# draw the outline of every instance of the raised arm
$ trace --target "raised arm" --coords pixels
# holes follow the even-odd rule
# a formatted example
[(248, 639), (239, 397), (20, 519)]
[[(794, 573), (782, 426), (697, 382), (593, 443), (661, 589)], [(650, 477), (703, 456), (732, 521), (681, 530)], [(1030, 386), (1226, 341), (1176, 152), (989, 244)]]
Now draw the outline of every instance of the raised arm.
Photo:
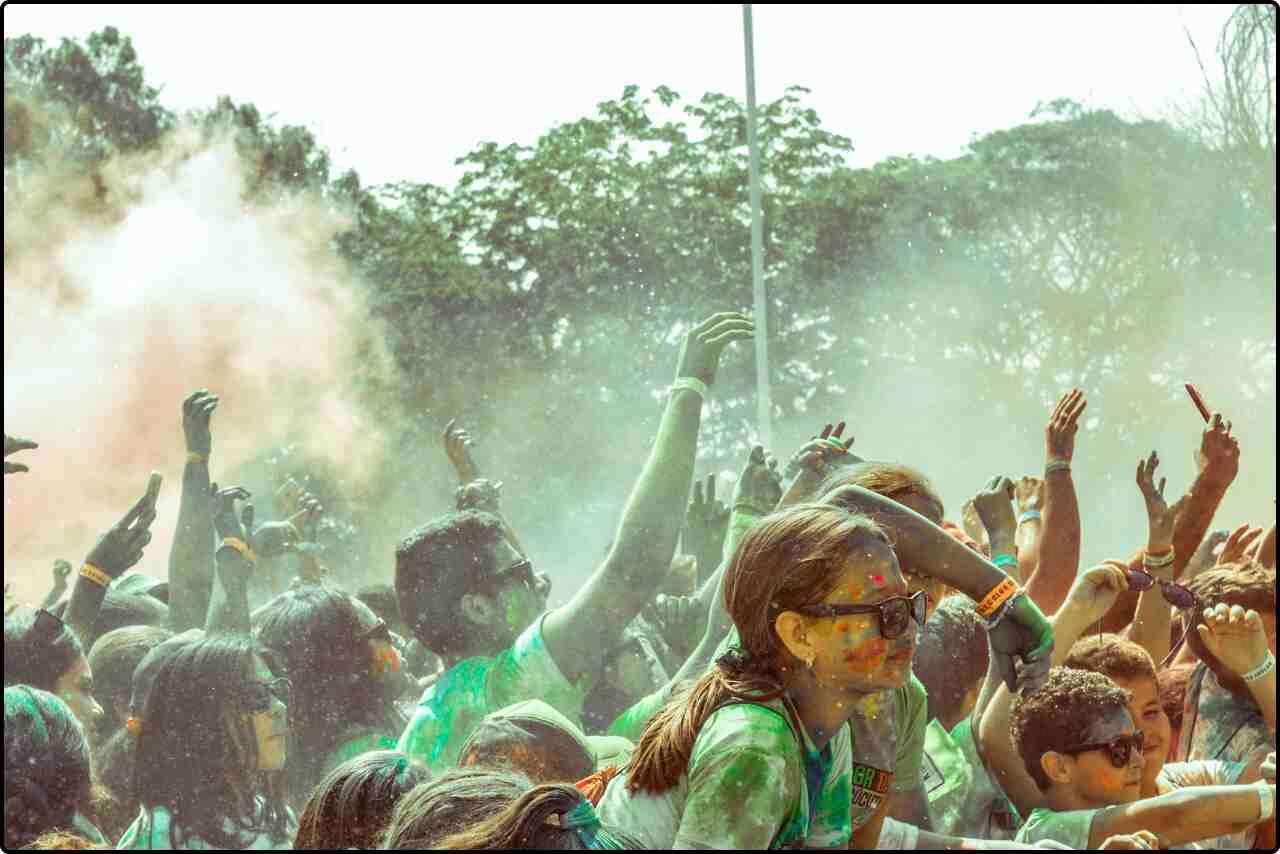
[(1195, 550), (1208, 531), (1220, 502), (1238, 473), (1240, 452), (1238, 442), (1231, 434), (1231, 421), (1224, 422), (1220, 413), (1214, 413), (1212, 420), (1203, 433), (1197, 458), (1199, 471), (1189, 493), (1189, 499), (1175, 526), (1173, 540), (1175, 554), (1174, 577), (1179, 578)]
[(1205, 609), (1202, 622), (1198, 622), (1196, 629), (1207, 651), (1234, 675), (1241, 677), (1258, 707), (1274, 739), (1277, 723), (1277, 694), (1275, 661), (1270, 649), (1264, 625), (1257, 611), (1236, 605), (1219, 604), (1214, 609)]
[(604, 651), (612, 649), (627, 624), (655, 594), (674, 553), (691, 483), (703, 398), (698, 386), (712, 386), (721, 351), (732, 341), (749, 339), (755, 328), (749, 319), (739, 313), (717, 314), (690, 330), (681, 352), (676, 379), (659, 425), (657, 438), (625, 508), (614, 544), (605, 560), (567, 604), (548, 613), (543, 623), (543, 638), (549, 652), (570, 680), (601, 665)]
[(150, 527), (156, 516), (155, 506), (162, 480), (160, 473), (152, 472), (146, 492), (125, 515), (122, 519), (101, 536), (87, 557), (74, 586), (63, 619), (82, 641), (89, 638), (108, 587), (113, 580), (140, 560), (144, 549), (151, 539)]
[[(1024, 583), (1031, 578), (1038, 566), (1043, 526), (1042, 512), (1044, 505), (1044, 480), (1038, 477), (1026, 475), (1020, 478), (1015, 484), (1015, 501), (1017, 512), (1017, 531), (1016, 535), (1017, 555), (1019, 570)], [(1042, 602), (1037, 602), (1047, 614), (1052, 612)]]
[[(1014, 697), (1005, 683), (999, 682), (993, 697), (983, 713), (975, 722), (974, 734), (978, 751), (991, 773), (998, 781), (1023, 816), (1028, 815), (1033, 808), (1044, 806), (1044, 796), (1027, 772), (1011, 736), (1011, 720)], [(1123, 590), (1129, 589), (1125, 571), (1117, 564), (1102, 564), (1082, 573), (1069, 592), (1067, 600), (1052, 620), (1055, 643), (1051, 658), (1051, 666), (1058, 666), (1065, 662), (1072, 646), (1088, 626), (1107, 612)]]
[(841, 421), (834, 427), (829, 423), (825, 425), (822, 431), (797, 451), (786, 466), (786, 476), (792, 478), (790, 485), (777, 503), (777, 507), (784, 507), (817, 499), (821, 484), (836, 469), (864, 461), (850, 451), (856, 437), (850, 435), (847, 440), (842, 437), (847, 422)]
[(71, 564), (65, 560), (59, 559), (54, 561), (52, 572), (53, 586), (40, 606), (46, 609), (52, 609), (66, 592), (68, 588), (68, 579), (72, 570)]
[(177, 633), (204, 625), (209, 606), (213, 583), (214, 563), (211, 558), (214, 544), (209, 468), (208, 462), (211, 451), (210, 419), (219, 402), (217, 397), (202, 389), (191, 394), (183, 403), (183, 428), (187, 452), (177, 524), (169, 558), (170, 608), (171, 628)]
[(1089, 836), (1089, 848), (1096, 848), (1110, 836), (1146, 830), (1158, 835), (1164, 848), (1177, 848), (1184, 844), (1208, 838), (1241, 832), (1258, 823), (1262, 815), (1265, 785), (1274, 812), (1275, 786), (1268, 784), (1188, 787), (1163, 795), (1105, 808), (1094, 817)]
[(696, 575), (698, 584), (705, 587), (720, 564), (730, 516), (730, 509), (716, 497), (717, 481), (715, 473), (709, 473), (706, 479), (705, 493), (702, 480), (695, 480), (693, 487), (693, 495), (689, 504), (681, 537), (683, 552), (694, 557), (696, 564)]
[(1043, 530), (1041, 534), (1038, 565), (1027, 583), (1028, 595), (1047, 613), (1054, 613), (1062, 604), (1075, 579), (1079, 567), (1081, 544), (1081, 524), (1077, 499), (1070, 466), (1074, 452), (1074, 442), (1079, 419), (1088, 404), (1081, 390), (1074, 389), (1063, 396), (1052, 413), (1045, 432), (1046, 464), (1044, 481), (1045, 501), (1042, 512)]
[(241, 516), (236, 516), (235, 500), (246, 501), (251, 494), (240, 486), (219, 490), (215, 483), (211, 487), (211, 496), (214, 507), (213, 523), (219, 539), (216, 555), (218, 585), (214, 593), (204, 627), (206, 634), (227, 633), (248, 635), (250, 631), (250, 616), (247, 591), (248, 579), (259, 559), (250, 544), (249, 531), (253, 530), (254, 506), (246, 503)]
[[(1154, 474), (1159, 464), (1158, 454), (1153, 450), (1147, 460), (1138, 462), (1136, 480), (1143, 497), (1148, 518), (1148, 535), (1144, 561), (1145, 570), (1159, 580), (1173, 581), (1173, 563), (1163, 563), (1170, 560), (1173, 533), (1178, 515), (1182, 512), (1187, 499), (1184, 495), (1172, 507), (1167, 504), (1164, 494), (1166, 479), (1162, 477), (1157, 488), (1154, 479)], [(1170, 646), (1170, 603), (1165, 599), (1161, 584), (1156, 584), (1139, 594), (1138, 605), (1134, 618), (1127, 630), (1129, 639), (1145, 648), (1155, 662), (1162, 662), (1168, 654)]]
[(20, 451), (38, 448), (38, 443), (28, 439), (10, 436), (4, 433), (3, 455), (5, 459), (3, 463), (3, 475), (29, 472), (28, 466), (20, 462), (10, 462), (6, 459), (13, 454)]

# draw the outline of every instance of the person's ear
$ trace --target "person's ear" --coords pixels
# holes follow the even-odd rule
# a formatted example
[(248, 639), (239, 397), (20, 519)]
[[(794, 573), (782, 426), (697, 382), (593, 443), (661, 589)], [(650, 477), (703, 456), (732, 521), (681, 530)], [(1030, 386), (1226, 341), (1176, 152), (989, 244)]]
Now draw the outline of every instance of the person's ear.
[(1066, 785), (1071, 783), (1074, 769), (1071, 757), (1054, 751), (1047, 751), (1041, 757), (1040, 761), (1042, 769), (1052, 783)]
[(812, 667), (818, 652), (811, 642), (812, 638), (805, 618), (796, 612), (784, 611), (776, 617), (774, 627), (779, 638), (786, 649), (808, 667)]
[(487, 626), (491, 624), (497, 614), (497, 605), (492, 598), (479, 593), (468, 593), (463, 596), (460, 603), (460, 613), (467, 622), (475, 626)]

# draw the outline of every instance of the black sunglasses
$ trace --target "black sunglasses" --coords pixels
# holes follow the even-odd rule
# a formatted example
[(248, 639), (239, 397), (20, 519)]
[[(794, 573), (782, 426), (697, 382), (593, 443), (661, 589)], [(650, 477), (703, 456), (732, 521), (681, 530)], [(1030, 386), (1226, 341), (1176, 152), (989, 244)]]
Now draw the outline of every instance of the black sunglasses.
[(928, 598), (925, 592), (921, 591), (911, 596), (896, 596), (873, 605), (837, 605), (824, 603), (799, 607), (791, 610), (807, 616), (822, 618), (848, 616), (867, 613), (874, 613), (878, 615), (880, 633), (883, 638), (891, 640), (901, 636), (910, 629), (910, 624), (913, 617), (918, 625), (925, 625)]
[(1184, 586), (1167, 580), (1155, 578), (1152, 574), (1143, 569), (1127, 569), (1128, 579), (1130, 589), (1141, 592), (1151, 589), (1158, 581), (1163, 596), (1168, 603), (1179, 609), (1187, 609), (1195, 606), (1197, 600), (1195, 594)]
[(1072, 755), (1095, 750), (1106, 750), (1110, 760), (1114, 767), (1118, 769), (1126, 768), (1134, 751), (1142, 753), (1144, 745), (1144, 734), (1140, 731), (1130, 736), (1122, 736), (1107, 742), (1082, 745), (1062, 752)]
[(278, 700), (288, 708), (291, 701), (292, 691), (291, 681), (286, 677), (280, 677), (270, 680), (253, 679), (249, 682), (246, 694), (246, 706), (249, 711), (255, 713), (268, 712), (271, 708), (273, 700)]
[(388, 642), (392, 642), (392, 636), (389, 628), (386, 622), (381, 619), (377, 619), (376, 623), (358, 636), (357, 640), (361, 641), (372, 640), (379, 640)]

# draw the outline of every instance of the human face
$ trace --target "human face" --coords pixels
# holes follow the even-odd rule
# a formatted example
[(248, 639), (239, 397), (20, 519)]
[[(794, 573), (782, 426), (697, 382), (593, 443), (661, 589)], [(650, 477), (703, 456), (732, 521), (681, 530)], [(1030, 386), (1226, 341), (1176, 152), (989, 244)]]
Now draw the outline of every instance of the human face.
[(505, 537), (492, 547), (492, 563), (491, 588), (494, 592), (494, 598), (500, 609), (500, 621), (499, 632), (507, 643), (512, 642), (545, 611), (551, 583), (546, 575), (534, 571), (531, 565)]
[[(287, 757), (287, 737), (289, 732), (286, 705), (279, 697), (270, 696), (269, 708), (250, 712), (258, 747), (259, 771), (278, 771), (284, 768)], [(276, 678), (261, 656), (254, 656), (254, 670), (251, 679), (260, 683), (270, 683)]]
[(1113, 677), (1113, 681), (1120, 687), (1131, 692), (1132, 699), (1129, 705), (1130, 715), (1144, 735), (1144, 758), (1143, 789), (1147, 792), (1154, 792), (1156, 779), (1164, 764), (1172, 737), (1170, 722), (1159, 699), (1158, 687), (1154, 678), (1146, 677), (1123, 679)]
[(54, 693), (66, 703), (81, 724), (89, 741), (94, 742), (97, 738), (99, 725), (104, 713), (102, 708), (93, 696), (93, 675), (86, 658), (82, 654), (70, 669), (61, 675), (55, 683)]
[[(1063, 757), (1071, 771), (1070, 784), (1081, 809), (1096, 809), (1113, 805), (1132, 803), (1140, 798), (1145, 759), (1142, 753), (1135, 750), (1130, 753), (1128, 764), (1123, 768), (1116, 768), (1106, 749), (1095, 749)], [(1095, 721), (1087, 731), (1083, 742), (1089, 744), (1106, 743), (1118, 738), (1131, 737), (1141, 732), (1127, 709), (1112, 709)]]
[[(807, 632), (816, 651), (812, 670), (819, 683), (837, 689), (862, 694), (901, 687), (909, 677), (917, 636), (914, 625), (893, 640), (882, 637), (878, 615), (869, 613), (836, 617), (806, 618)], [(846, 558), (835, 590), (822, 601), (834, 605), (848, 604), (873, 605), (893, 597), (908, 595), (908, 588), (893, 552), (886, 543), (870, 541), (859, 546)]]

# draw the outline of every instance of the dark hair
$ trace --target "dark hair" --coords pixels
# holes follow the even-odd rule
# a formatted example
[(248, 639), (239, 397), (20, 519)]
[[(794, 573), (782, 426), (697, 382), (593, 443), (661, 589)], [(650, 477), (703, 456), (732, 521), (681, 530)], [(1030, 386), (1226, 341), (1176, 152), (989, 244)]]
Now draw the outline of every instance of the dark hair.
[(75, 812), (88, 805), (90, 793), (90, 756), (83, 730), (66, 703), (50, 692), (24, 685), (4, 688), (4, 846), (8, 849), (21, 847), (46, 831), (72, 829)]
[(402, 615), (409, 630), (429, 649), (441, 655), (449, 655), (465, 648), (465, 628), (456, 617), (461, 597), (475, 589), (476, 581), (490, 575), (494, 570), (488, 548), (502, 540), (505, 534), (501, 521), (497, 516), (480, 511), (468, 510), (441, 516), (410, 534), (397, 546), (395, 585)]
[(378, 618), (384, 621), (393, 632), (401, 633), (404, 627), (404, 622), (401, 614), (399, 601), (394, 587), (387, 584), (373, 584), (362, 587), (356, 591), (354, 595), (372, 610)]
[(1051, 669), (1047, 682), (1036, 692), (1019, 697), (1015, 702), (1011, 722), (1011, 735), (1027, 771), (1042, 792), (1049, 788), (1050, 782), (1041, 764), (1041, 756), (1050, 751), (1063, 753), (1083, 743), (1090, 727), (1107, 712), (1116, 708), (1127, 712), (1131, 695), (1103, 674), (1059, 666)]
[(924, 626), (913, 662), (914, 673), (928, 691), (928, 718), (936, 718), (948, 729), (958, 723), (966, 695), (984, 678), (989, 660), (986, 627), (977, 616), (975, 603), (965, 595), (953, 595), (942, 600)]
[(1194, 610), (1192, 623), (1185, 628), (1186, 641), (1198, 659), (1206, 664), (1214, 673), (1223, 687), (1252, 701), (1242, 680), (1228, 670), (1205, 648), (1196, 627), (1204, 622), (1203, 611), (1224, 603), (1229, 606), (1239, 605), (1245, 609), (1253, 609), (1262, 614), (1276, 615), (1276, 572), (1254, 561), (1220, 565), (1200, 573), (1185, 584), (1196, 596), (1200, 605)]
[(151, 595), (140, 593), (130, 593), (108, 588), (92, 627), (90, 636), (81, 639), (86, 649), (90, 649), (101, 636), (117, 629), (132, 626), (167, 626), (169, 622), (169, 610), (167, 605)]
[[(257, 737), (243, 701), (254, 671), (253, 655), (261, 656), (275, 675), (282, 673), (270, 651), (248, 637), (220, 635), (186, 643), (172, 650), (157, 669), (145, 703), (137, 746), (134, 792), (144, 808), (164, 807), (171, 813), (173, 840), (181, 848), (183, 838), (198, 837), (215, 848), (243, 848), (245, 843), (223, 829), (226, 818), (248, 832), (268, 831), (276, 839), (285, 835), (286, 811), (277, 794), (264, 790), (258, 768)], [(266, 802), (260, 825), (254, 825), (255, 796), (264, 793)]]
[(1157, 673), (1150, 654), (1145, 648), (1126, 638), (1113, 634), (1083, 636), (1071, 648), (1063, 666), (1104, 674), (1110, 678), (1127, 680), (1147, 678), (1157, 683)]
[(928, 478), (918, 470), (902, 464), (884, 461), (865, 461), (832, 472), (824, 481), (817, 494), (824, 495), (845, 486), (856, 485), (896, 501), (912, 495), (924, 498), (936, 508), (936, 518), (929, 517), (936, 524), (941, 525), (945, 512), (944, 503)]
[(538, 850), (618, 850), (643, 849), (645, 844), (617, 830), (603, 826), (590, 801), (573, 785), (553, 783), (536, 786), (497, 814), (469, 827), (464, 828), (436, 843), (435, 848), (442, 850), (486, 850), (495, 849)]
[(309, 585), (280, 594), (266, 607), (255, 633), (259, 641), (279, 655), (292, 683), (288, 760), (285, 775), (290, 800), (300, 805), (325, 773), (327, 758), (344, 740), (371, 733), (397, 737), (405, 722), (377, 688), (367, 645), (359, 639), (361, 627), (352, 595), (324, 585)]
[(473, 826), (503, 809), (532, 787), (527, 778), (514, 773), (492, 770), (461, 769), (449, 772), (439, 778), (420, 784), (400, 799), (393, 812), (379, 848), (391, 850), (416, 850), (434, 848), (438, 841), (462, 829)]
[(822, 601), (836, 587), (847, 556), (859, 545), (872, 540), (887, 544), (883, 531), (867, 518), (830, 505), (801, 504), (771, 514), (746, 533), (732, 557), (723, 581), (724, 604), (739, 633), (741, 653), (723, 657), (692, 686), (675, 695), (646, 725), (630, 761), (627, 785), (629, 791), (659, 794), (675, 786), (686, 771), (696, 737), (709, 716), (728, 699), (766, 701), (780, 696), (796, 663), (777, 635), (774, 623), (777, 613)]
[(93, 769), (97, 781), (108, 789), (112, 796), (123, 801), (136, 802), (133, 791), (135, 783), (136, 741), (132, 733), (122, 727), (116, 731), (93, 751)]
[(46, 691), (53, 692), (58, 679), (74, 668), (85, 652), (79, 639), (60, 619), (47, 614), (41, 618), (39, 610), (20, 607), (4, 618), (4, 685), (28, 685)]
[(573, 735), (560, 728), (541, 721), (492, 714), (483, 718), (467, 738), (459, 753), (459, 767), (500, 769), (518, 772), (534, 783), (558, 781), (575, 781), (586, 777), (595, 771), (595, 759)]
[(1175, 732), (1180, 729), (1183, 721), (1185, 699), (1190, 679), (1197, 667), (1193, 663), (1166, 668), (1158, 672), (1157, 676), (1160, 702)]
[(351, 759), (331, 771), (312, 792), (301, 814), (293, 848), (299, 850), (375, 849), (399, 799), (416, 786), (431, 779), (426, 767), (400, 752), (384, 750), (369, 752)]
[(173, 636), (173, 632), (163, 626), (135, 625), (118, 628), (101, 635), (94, 643), (88, 654), (88, 661), (94, 677), (94, 693), (104, 710), (104, 718), (98, 730), (108, 736), (126, 724), (116, 713), (117, 705), (127, 708), (131, 696), (133, 671), (151, 649)]

